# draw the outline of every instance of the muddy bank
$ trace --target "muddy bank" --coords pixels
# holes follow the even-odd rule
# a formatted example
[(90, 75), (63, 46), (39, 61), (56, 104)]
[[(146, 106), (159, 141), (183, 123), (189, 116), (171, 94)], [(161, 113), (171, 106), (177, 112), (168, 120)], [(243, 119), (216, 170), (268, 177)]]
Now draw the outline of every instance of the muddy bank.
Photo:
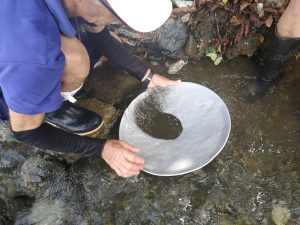
[(263, 53), (264, 46), (269, 44), (273, 32), (278, 21), (289, 1), (287, 0), (263, 0), (259, 1), (249, 0), (236, 0), (232, 1), (214, 0), (197, 0), (193, 1), (185, 0), (173, 0), (174, 6), (174, 11), (172, 16), (163, 27), (156, 31), (145, 34), (138, 33), (124, 26), (112, 26), (111, 29), (117, 33), (128, 46), (140, 47), (140, 51), (144, 53), (150, 60), (156, 61), (163, 58), (200, 60), (205, 57), (210, 57), (215, 64), (243, 55), (250, 57), (257, 53)]

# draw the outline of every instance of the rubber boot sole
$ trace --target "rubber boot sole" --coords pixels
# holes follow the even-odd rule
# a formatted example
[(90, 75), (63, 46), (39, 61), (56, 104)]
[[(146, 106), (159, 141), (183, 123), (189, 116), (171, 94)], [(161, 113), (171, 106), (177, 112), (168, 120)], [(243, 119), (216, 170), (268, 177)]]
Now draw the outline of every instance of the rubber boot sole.
[(59, 126), (55, 124), (48, 121), (44, 121), (44, 123), (46, 123), (54, 127), (65, 131), (71, 133), (76, 134), (82, 136), (84, 136), (92, 134), (96, 132), (102, 128), (104, 123), (103, 119), (101, 123), (99, 126), (92, 130), (87, 132), (81, 133), (75, 133), (62, 128), (62, 127)]

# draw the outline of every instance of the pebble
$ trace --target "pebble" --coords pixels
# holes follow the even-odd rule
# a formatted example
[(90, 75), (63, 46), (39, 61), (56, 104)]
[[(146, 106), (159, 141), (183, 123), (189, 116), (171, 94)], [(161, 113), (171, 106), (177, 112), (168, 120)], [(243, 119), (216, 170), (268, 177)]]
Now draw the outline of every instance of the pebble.
[(189, 13), (185, 14), (185, 15), (181, 17), (181, 21), (184, 23), (187, 23), (190, 19), (191, 14)]
[(179, 61), (170, 65), (168, 69), (168, 73), (171, 74), (175, 74), (181, 70), (188, 62), (188, 61), (183, 60), (179, 60)]
[(151, 61), (151, 64), (154, 66), (158, 66), (160, 64), (156, 61)]
[(291, 214), (289, 209), (285, 207), (279, 205), (274, 207), (271, 214), (273, 222), (277, 225), (287, 225), (290, 218), (291, 218)]

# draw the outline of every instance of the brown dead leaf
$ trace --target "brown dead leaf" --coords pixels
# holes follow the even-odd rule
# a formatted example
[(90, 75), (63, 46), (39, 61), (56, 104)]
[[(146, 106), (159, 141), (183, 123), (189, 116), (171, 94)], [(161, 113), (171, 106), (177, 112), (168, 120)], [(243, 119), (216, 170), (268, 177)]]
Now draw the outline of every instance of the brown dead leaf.
[(272, 8), (265, 8), (264, 10), (265, 12), (274, 13), (278, 13), (280, 12), (276, 9)]
[(268, 17), (265, 21), (265, 25), (268, 27), (271, 27), (273, 22), (273, 18), (271, 15), (269, 16)]
[(250, 29), (250, 21), (251, 20), (247, 19), (243, 22), (245, 23), (244, 32), (244, 36), (247, 37), (248, 37), (248, 36)]
[(251, 1), (242, 0), (240, 6), (240, 10), (241, 12), (247, 7), (250, 5), (251, 5)]
[(243, 36), (245, 28), (245, 23), (242, 23), (240, 26), (239, 30), (235, 37), (234, 43), (236, 43), (240, 41)]
[(242, 22), (238, 17), (234, 16), (230, 19), (230, 24), (232, 24), (234, 26), (240, 25)]

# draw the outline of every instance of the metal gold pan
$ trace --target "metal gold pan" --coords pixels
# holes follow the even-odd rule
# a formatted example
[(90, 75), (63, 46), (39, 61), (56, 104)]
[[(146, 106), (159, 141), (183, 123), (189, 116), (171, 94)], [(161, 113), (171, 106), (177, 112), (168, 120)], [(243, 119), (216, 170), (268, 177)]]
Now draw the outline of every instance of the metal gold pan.
[[(129, 106), (125, 111), (121, 121), (119, 133), (120, 139), (126, 141), (140, 149), (140, 154), (145, 160), (144, 171), (151, 174), (161, 176), (173, 176), (185, 174), (194, 171), (203, 167), (213, 160), (221, 151), (227, 142), (230, 133), (231, 125), (230, 115), (225, 104), (218, 95), (206, 87), (196, 84), (187, 82), (183, 82), (182, 84), (172, 87), (149, 90), (139, 95)], [(175, 140), (167, 140), (155, 138), (143, 131), (136, 123), (137, 115), (152, 110), (155, 108), (165, 113), (173, 115), (179, 119), (183, 129), (181, 134)], [(148, 110), (146, 102), (152, 102)], [(160, 129), (167, 129), (165, 126)]]

